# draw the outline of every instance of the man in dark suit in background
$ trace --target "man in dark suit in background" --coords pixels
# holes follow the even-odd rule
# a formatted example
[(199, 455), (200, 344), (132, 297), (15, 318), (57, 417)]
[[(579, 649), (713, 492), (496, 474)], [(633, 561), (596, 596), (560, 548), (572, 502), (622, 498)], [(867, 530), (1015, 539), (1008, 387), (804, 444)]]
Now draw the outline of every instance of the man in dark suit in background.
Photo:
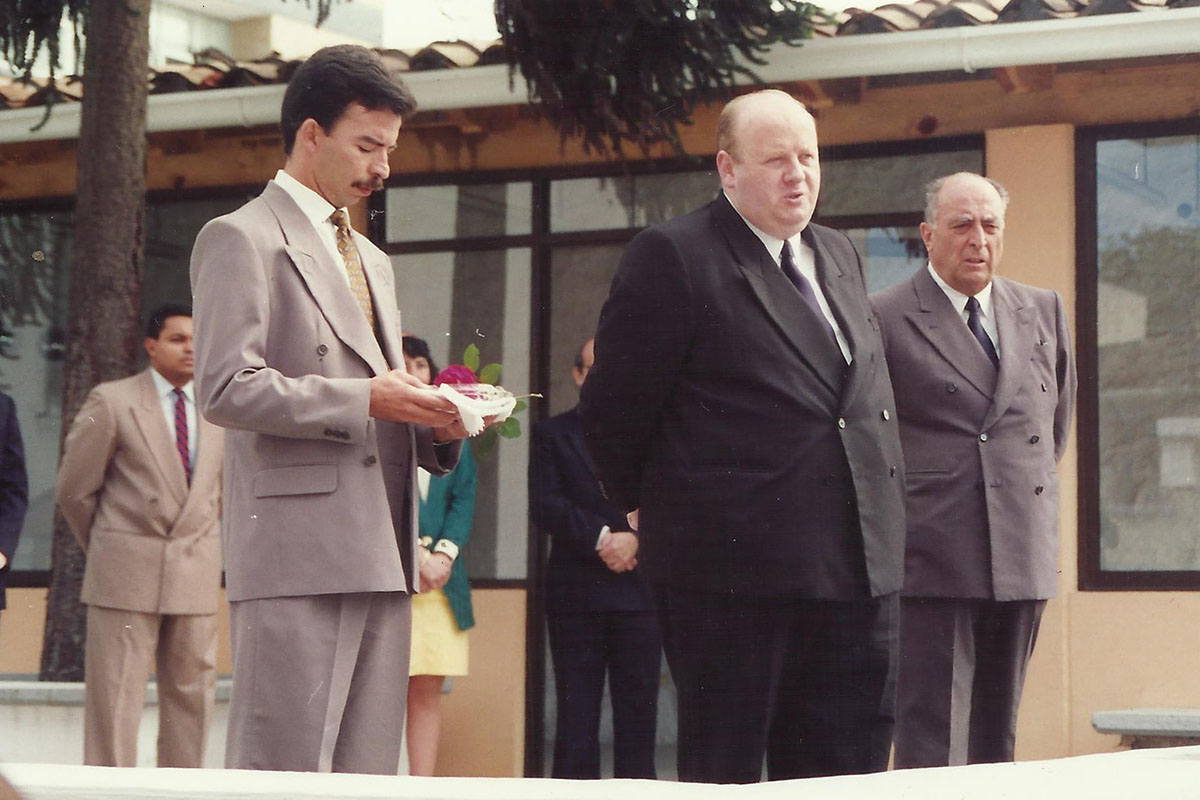
[(907, 471), (907, 557), (901, 604), (899, 692), (895, 766), (918, 767), (1013, 760), (1017, 711), (1027, 666), (1045, 604), (1056, 590), (1059, 509), (1056, 464), (1066, 448), (1077, 382), (1064, 307), (1059, 294), (993, 276), (1001, 260), (1007, 194), (997, 182), (973, 174), (957, 173), (929, 184), (925, 222), (920, 227), (930, 261), (909, 280), (871, 297), (881, 321), (896, 399)]
[(815, 122), (804, 106), (782, 91), (766, 90), (734, 99), (719, 119), (717, 167), (724, 193), (692, 214), (644, 230), (630, 243), (603, 308), (596, 343), (596, 363), (583, 389), (579, 414), (608, 498), (629, 516), (639, 535), (639, 562), (653, 586), (667, 656), (679, 694), (679, 777), (691, 781), (752, 782), (760, 778), (765, 753), (771, 780), (881, 770), (887, 766), (894, 701), (892, 673), (903, 547), (903, 470), (889, 377), (857, 254), (844, 234), (810, 223), (819, 190), (820, 172)]
[[(613, 712), (614, 778), (656, 778), (654, 756), (661, 645), (647, 587), (637, 569), (638, 538), (629, 528), (624, 514), (603, 498), (584, 442), (576, 408), (539, 423), (533, 430), (533, 451), (530, 464), (530, 496), (536, 528), (550, 536), (552, 543), (546, 577), (546, 606), (550, 646), (555, 669), (557, 716), (552, 778), (600, 778), (599, 731), (604, 681), (608, 674)], [(577, 386), (582, 386), (594, 361), (592, 339), (582, 345), (571, 373)]]
[(11, 567), (11, 562), (16, 550), (28, 503), (28, 484), (22, 440), (14, 400), (5, 393), (0, 392), (0, 611), (6, 607), (6, 589)]

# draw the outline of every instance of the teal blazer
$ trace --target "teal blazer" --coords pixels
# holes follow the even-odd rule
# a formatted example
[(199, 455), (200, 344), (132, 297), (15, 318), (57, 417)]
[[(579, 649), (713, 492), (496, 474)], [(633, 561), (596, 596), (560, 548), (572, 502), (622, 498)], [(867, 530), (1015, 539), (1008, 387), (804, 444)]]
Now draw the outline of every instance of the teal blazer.
[(477, 470), (469, 445), (465, 445), (462, 449), (457, 465), (448, 475), (431, 477), (426, 498), (419, 503), (419, 527), (422, 541), (431, 540), (427, 545), (431, 551), (439, 540), (446, 539), (458, 546), (459, 554), (453, 563), (450, 577), (443, 588), (459, 628), (465, 631), (475, 625), (463, 550), (470, 536), (474, 513)]

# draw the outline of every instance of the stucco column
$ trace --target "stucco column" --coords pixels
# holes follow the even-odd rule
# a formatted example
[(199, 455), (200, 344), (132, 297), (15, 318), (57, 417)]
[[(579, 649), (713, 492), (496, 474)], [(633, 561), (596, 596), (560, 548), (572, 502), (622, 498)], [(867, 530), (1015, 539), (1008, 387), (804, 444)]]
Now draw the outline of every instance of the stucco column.
[[(1062, 294), (1075, 337), (1075, 170), (1074, 127), (1070, 125), (1048, 125), (991, 130), (985, 135), (987, 175), (1003, 184), (1010, 192), (1003, 255), (998, 273), (1024, 283), (1053, 289)], [(1070, 612), (1077, 583), (1077, 468), (1075, 433), (1059, 466), (1060, 488), (1060, 576), (1058, 597), (1048, 605), (1026, 683), (1018, 727), (1017, 758), (1048, 758), (1071, 754)]]

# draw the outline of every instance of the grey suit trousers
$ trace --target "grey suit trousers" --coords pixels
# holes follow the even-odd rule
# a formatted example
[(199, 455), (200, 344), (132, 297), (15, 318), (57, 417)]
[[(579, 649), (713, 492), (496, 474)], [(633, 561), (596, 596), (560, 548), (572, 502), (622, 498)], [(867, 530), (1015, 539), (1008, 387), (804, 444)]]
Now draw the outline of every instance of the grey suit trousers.
[(999, 601), (976, 599), (901, 597), (900, 616), (900, 662), (898, 674), (894, 764), (897, 769), (1013, 761), (1017, 714), (1028, 662), (1034, 647), (1046, 600)]
[(226, 757), (227, 768), (384, 774), (397, 773), (404, 724), (411, 625), (411, 597), (402, 592), (372, 592), (255, 599), (230, 603), (234, 682), (232, 690)]

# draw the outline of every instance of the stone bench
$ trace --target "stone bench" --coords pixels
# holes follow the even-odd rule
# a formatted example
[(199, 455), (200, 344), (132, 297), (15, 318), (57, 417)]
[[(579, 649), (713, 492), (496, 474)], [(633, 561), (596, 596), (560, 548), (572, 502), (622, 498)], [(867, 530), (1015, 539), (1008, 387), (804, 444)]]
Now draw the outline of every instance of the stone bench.
[(1141, 708), (1123, 710), (1101, 711), (1093, 713), (1092, 722), (1094, 729), (1101, 733), (1121, 735), (1121, 745), (1134, 748), (1185, 746), (1200, 744), (1200, 708)]

